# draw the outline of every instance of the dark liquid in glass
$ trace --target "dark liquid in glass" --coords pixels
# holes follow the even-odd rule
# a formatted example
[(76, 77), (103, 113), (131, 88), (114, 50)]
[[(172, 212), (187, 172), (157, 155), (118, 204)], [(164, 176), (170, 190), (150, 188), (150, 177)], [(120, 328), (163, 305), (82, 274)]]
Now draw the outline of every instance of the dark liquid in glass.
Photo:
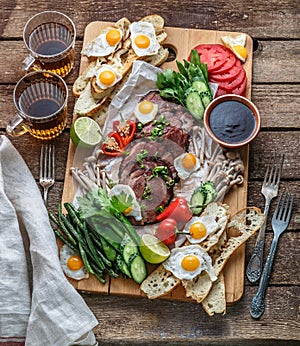
[(36, 101), (30, 105), (26, 113), (32, 117), (34, 117), (39, 118), (48, 116), (58, 111), (60, 107), (54, 100), (48, 99), (41, 99)]

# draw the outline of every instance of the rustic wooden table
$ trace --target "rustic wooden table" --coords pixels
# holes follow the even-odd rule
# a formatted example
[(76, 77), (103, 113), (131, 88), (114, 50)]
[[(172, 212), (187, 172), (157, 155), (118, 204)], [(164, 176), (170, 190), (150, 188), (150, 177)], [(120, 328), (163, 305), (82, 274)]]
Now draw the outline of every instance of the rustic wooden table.
[[(164, 17), (166, 26), (245, 32), (254, 38), (252, 99), (262, 114), (262, 130), (250, 147), (250, 164), (249, 171), (248, 204), (263, 208), (264, 200), (260, 192), (266, 161), (271, 151), (283, 152), (285, 156), (282, 181), (280, 190), (288, 189), (296, 195), (293, 216), (288, 231), (281, 237), (266, 298), (266, 308), (263, 317), (257, 322), (249, 316), (249, 306), (257, 287), (246, 282), (242, 300), (227, 308), (226, 316), (207, 317), (199, 304), (161, 300), (151, 301), (145, 299), (89, 294), (81, 294), (99, 320), (95, 333), (100, 345), (201, 345), (294, 345), (300, 341), (299, 308), (300, 284), (299, 274), (300, 212), (299, 204), (300, 180), (300, 145), (299, 82), (300, 71), (299, 62), (299, 2), (290, 0), (280, 1), (275, 0), (265, 1), (256, 0), (208, 1), (130, 1), (116, 0), (97, 2), (89, 0), (75, 2), (54, 0), (50, 3), (29, 0), (15, 1), (3, 0), (0, 5), (1, 18), (0, 23), (0, 134), (5, 134), (6, 123), (15, 112), (12, 97), (14, 85), (22, 75), (20, 65), (27, 53), (22, 40), (22, 30), (27, 19), (39, 11), (53, 9), (66, 13), (74, 20), (77, 29), (76, 56), (75, 68), (66, 79), (70, 89), (78, 73), (84, 29), (89, 22), (97, 20), (106, 21), (115, 21), (124, 16), (135, 21), (148, 14), (157, 13)], [(69, 126), (57, 140), (57, 158), (56, 183), (49, 194), (49, 208), (55, 209), (62, 196), (69, 139)], [(29, 136), (11, 140), (23, 157), (37, 180), (38, 178), (40, 142)], [(266, 237), (266, 252), (269, 248), (273, 237), (269, 220)], [(247, 242), (247, 263), (255, 241), (255, 237)], [(69, 101), (70, 126), (74, 99), (71, 94)]]

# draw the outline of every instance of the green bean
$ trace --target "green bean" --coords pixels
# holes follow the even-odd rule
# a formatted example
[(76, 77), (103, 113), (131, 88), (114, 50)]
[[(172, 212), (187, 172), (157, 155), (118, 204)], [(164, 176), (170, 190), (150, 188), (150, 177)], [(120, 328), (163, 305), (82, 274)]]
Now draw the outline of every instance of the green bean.
[(84, 264), (86, 268), (89, 273), (94, 274), (94, 272), (90, 264), (86, 255), (86, 253), (83, 248), (81, 243), (78, 244), (81, 257)]
[(50, 219), (58, 226), (65, 235), (71, 244), (72, 243), (75, 247), (77, 244), (77, 243), (75, 239), (73, 237), (69, 231), (65, 226), (63, 223), (56, 219), (53, 213), (49, 212)]
[(75, 252), (78, 253), (78, 248), (77, 248), (64, 237), (63, 236), (59, 231), (60, 230), (54, 229), (53, 230), (54, 232), (57, 237), (65, 244), (71, 249)]

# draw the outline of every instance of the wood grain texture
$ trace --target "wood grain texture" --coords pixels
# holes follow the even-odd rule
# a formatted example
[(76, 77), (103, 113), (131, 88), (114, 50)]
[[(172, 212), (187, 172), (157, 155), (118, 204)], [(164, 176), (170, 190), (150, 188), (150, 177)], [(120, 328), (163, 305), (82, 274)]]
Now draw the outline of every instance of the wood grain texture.
[(72, 18), (76, 26), (78, 34), (81, 38), (86, 24), (95, 20), (106, 21), (116, 21), (125, 15), (132, 21), (153, 13), (159, 13), (164, 17), (167, 26), (185, 27), (216, 30), (239, 31), (247, 32), (252, 36), (262, 38), (299, 38), (299, 27), (297, 27), (297, 17), (299, 20), (299, 9), (296, 1), (288, 0), (279, 1), (271, 0), (266, 3), (259, 0), (250, 1), (244, 0), (234, 0), (229, 2), (225, 0), (210, 2), (203, 0), (190, 1), (184, 0), (171, 2), (167, 0), (154, 1), (150, 4), (142, 0), (131, 2), (124, 0), (103, 1), (97, 6), (93, 0), (88, 0), (73, 2), (67, 1), (61, 2), (55, 1), (55, 6), (51, 3), (25, 0), (21, 2), (15, 0), (2, 2), (0, 8), (2, 15), (0, 27), (0, 35), (9, 38), (19, 38), (22, 34), (22, 30), (28, 18), (38, 11), (53, 9), (64, 12)]
[[(198, 304), (164, 300), (152, 301), (142, 298), (133, 298), (95, 294), (81, 294), (98, 319), (99, 324), (94, 330), (100, 345), (194, 345), (249, 346), (298, 345), (300, 340), (299, 309), (300, 284), (299, 279), (300, 207), (300, 164), (299, 149), (300, 131), (299, 98), (299, 3), (293, 0), (250, 1), (246, 0), (218, 0), (213, 2), (205, 0), (182, 1), (153, 0), (150, 7), (147, 1), (106, 0), (96, 3), (91, 0), (42, 2), (34, 0), (5, 0), (0, 3), (0, 134), (4, 134), (7, 121), (15, 113), (12, 98), (12, 91), (15, 84), (22, 75), (20, 65), (26, 54), (22, 39), (23, 26), (29, 17), (42, 10), (53, 9), (64, 12), (74, 20), (77, 30), (75, 68), (65, 80), (71, 86), (79, 72), (80, 53), (85, 26), (93, 20), (115, 21), (126, 15), (132, 20), (137, 20), (142, 16), (156, 12), (164, 16), (167, 26), (245, 32), (257, 40), (258, 48), (253, 55), (252, 99), (260, 110), (262, 117), (262, 130), (250, 147), (248, 197), (248, 204), (263, 208), (264, 200), (260, 190), (268, 157), (271, 151), (283, 151), (286, 156), (280, 190), (288, 189), (296, 195), (295, 205), (289, 229), (281, 237), (266, 298), (266, 311), (260, 321), (253, 321), (249, 314), (249, 305), (257, 287), (245, 281), (244, 294), (240, 302), (228, 307), (226, 316), (208, 317)], [(55, 211), (62, 195), (66, 161), (69, 143), (69, 132), (67, 128), (57, 140), (58, 161), (56, 173), (57, 182), (49, 194), (49, 208)], [(25, 134), (25, 137), (11, 140), (23, 157), (36, 179), (38, 178), (38, 157), (41, 143)], [(254, 236), (247, 242), (245, 263), (249, 259), (255, 240)], [(269, 219), (266, 237), (266, 252), (272, 240), (271, 224)], [(73, 109), (74, 101), (71, 96), (69, 100), (69, 109)], [(274, 212), (274, 202), (270, 210)]]

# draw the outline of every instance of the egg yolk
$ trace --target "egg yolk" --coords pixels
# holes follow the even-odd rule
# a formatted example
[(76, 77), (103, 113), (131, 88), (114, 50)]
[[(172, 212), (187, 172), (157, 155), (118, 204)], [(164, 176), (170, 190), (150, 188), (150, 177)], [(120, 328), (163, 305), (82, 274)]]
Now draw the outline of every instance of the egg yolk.
[(190, 226), (190, 230), (189, 231), (192, 237), (196, 239), (200, 239), (204, 237), (206, 235), (207, 231), (206, 227), (202, 222), (198, 221), (197, 221)]
[(110, 46), (114, 46), (115, 45), (120, 41), (121, 37), (120, 31), (116, 29), (112, 29), (108, 31), (106, 35), (106, 40)]
[(124, 210), (123, 213), (124, 215), (128, 215), (133, 209), (133, 208), (134, 207), (130, 206)]
[(248, 58), (247, 57), (247, 52), (246, 48), (240, 45), (236, 45), (232, 47), (234, 48), (233, 49), (244, 59)]
[(145, 101), (140, 102), (138, 108), (139, 112), (142, 114), (148, 114), (153, 111), (154, 107), (154, 104), (150, 101), (145, 100)]
[(108, 86), (109, 85), (113, 84), (115, 80), (115, 74), (113, 72), (109, 70), (104, 70), (106, 71), (101, 72), (99, 76), (99, 81), (103, 84)]
[(184, 155), (182, 159), (182, 165), (186, 170), (190, 170), (194, 168), (196, 164), (196, 159), (195, 155), (191, 153), (188, 153)]
[(140, 48), (148, 48), (150, 45), (150, 40), (148, 36), (144, 35), (139, 35), (135, 37), (134, 41), (137, 47)]
[(75, 255), (74, 256), (70, 256), (67, 262), (67, 265), (69, 269), (74, 271), (77, 270), (78, 270), (83, 267), (83, 262), (81, 258), (79, 256)]
[(200, 265), (200, 261), (198, 257), (194, 255), (186, 255), (182, 260), (181, 265), (184, 270), (189, 271), (195, 271)]

